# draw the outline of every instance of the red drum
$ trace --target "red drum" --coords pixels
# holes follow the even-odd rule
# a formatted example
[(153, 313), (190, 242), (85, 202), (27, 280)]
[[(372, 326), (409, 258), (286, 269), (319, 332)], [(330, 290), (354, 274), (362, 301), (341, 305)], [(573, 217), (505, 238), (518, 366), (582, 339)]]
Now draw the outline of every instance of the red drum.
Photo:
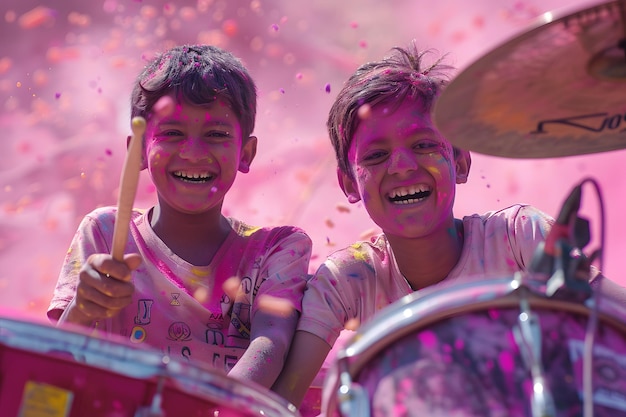
[(5, 416), (36, 417), (198, 417), (267, 416), (296, 417), (300, 415), (294, 407), (275, 394), (257, 385), (234, 380), (212, 369), (199, 367), (169, 359), (157, 351), (128, 346), (121, 342), (106, 340), (81, 333), (11, 318), (0, 318), (0, 415)]
[(406, 297), (389, 306), (372, 320), (361, 327), (338, 355), (331, 368), (324, 386), (322, 409), (327, 416), (447, 416), (597, 416), (626, 416), (626, 326), (621, 318), (626, 317), (626, 306), (594, 293), (587, 301), (578, 294), (558, 292), (548, 298), (544, 283), (514, 278), (470, 282), (443, 289), (424, 290)]

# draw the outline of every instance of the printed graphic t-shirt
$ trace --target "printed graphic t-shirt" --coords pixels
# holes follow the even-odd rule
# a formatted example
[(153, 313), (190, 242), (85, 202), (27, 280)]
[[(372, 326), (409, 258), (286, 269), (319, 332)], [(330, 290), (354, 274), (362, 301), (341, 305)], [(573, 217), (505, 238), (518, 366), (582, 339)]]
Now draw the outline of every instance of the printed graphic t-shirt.
[[(174, 358), (204, 363), (227, 372), (233, 367), (250, 343), (251, 322), (257, 310), (257, 300), (263, 294), (289, 301), (297, 311), (301, 311), (301, 300), (306, 281), (311, 250), (311, 240), (301, 229), (288, 226), (265, 228), (249, 226), (235, 219), (229, 219), (232, 230), (208, 266), (194, 266), (174, 254), (154, 232), (150, 226), (147, 212), (134, 209), (125, 253), (139, 253), (143, 258), (142, 264), (132, 275), (135, 290), (132, 303), (113, 318), (101, 321), (96, 325), (100, 331), (125, 337), (133, 343), (149, 345)], [(116, 209), (111, 206), (94, 210), (84, 218), (71, 244), (59, 277), (48, 312), (49, 318), (56, 321), (74, 298), (80, 269), (90, 255), (96, 253), (110, 253)], [(240, 284), (233, 300), (223, 289), (224, 282), (232, 277), (239, 278)]]

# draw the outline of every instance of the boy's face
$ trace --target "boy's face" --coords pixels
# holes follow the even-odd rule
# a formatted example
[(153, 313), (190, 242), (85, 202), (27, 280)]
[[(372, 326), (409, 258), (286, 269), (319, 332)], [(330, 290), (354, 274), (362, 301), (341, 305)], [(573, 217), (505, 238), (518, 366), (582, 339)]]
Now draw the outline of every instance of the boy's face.
[(234, 182), (237, 171), (247, 172), (256, 151), (256, 138), (252, 137), (243, 140), (240, 122), (227, 103), (218, 99), (209, 105), (199, 106), (173, 100), (173, 105), (168, 114), (161, 114), (152, 118), (148, 124), (145, 137), (145, 162), (151, 178), (157, 190), (160, 204), (165, 204), (177, 211), (192, 214), (205, 212), (216, 207), (220, 210), (225, 195)]
[(441, 229), (451, 227), (453, 223), (453, 207), (456, 183), (465, 182), (469, 169), (469, 154), (461, 151), (456, 158), (451, 145), (435, 128), (429, 114), (424, 114), (421, 104), (412, 100), (405, 100), (401, 105), (381, 103), (373, 107), (360, 122), (354, 134), (348, 156), (353, 178), (340, 173), (340, 183), (350, 202), (362, 201), (371, 218), (385, 233), (408, 238), (422, 237)]

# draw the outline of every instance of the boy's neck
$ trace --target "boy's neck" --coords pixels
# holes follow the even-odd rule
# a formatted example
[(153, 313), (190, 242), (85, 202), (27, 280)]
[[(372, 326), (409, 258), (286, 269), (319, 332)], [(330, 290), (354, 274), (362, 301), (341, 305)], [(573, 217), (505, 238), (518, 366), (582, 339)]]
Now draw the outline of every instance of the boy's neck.
[(231, 230), (230, 223), (218, 210), (200, 215), (192, 215), (164, 209), (157, 204), (151, 211), (149, 218), (151, 227), (158, 237), (177, 255), (191, 264), (198, 266), (208, 266), (219, 249)]
[(456, 233), (450, 233), (446, 230), (440, 233), (417, 239), (404, 238), (387, 235), (387, 239), (392, 248), (395, 259), (399, 269), (413, 290), (419, 290), (440, 282), (445, 279), (457, 264), (461, 256), (464, 241), (463, 224), (461, 220), (454, 220)]

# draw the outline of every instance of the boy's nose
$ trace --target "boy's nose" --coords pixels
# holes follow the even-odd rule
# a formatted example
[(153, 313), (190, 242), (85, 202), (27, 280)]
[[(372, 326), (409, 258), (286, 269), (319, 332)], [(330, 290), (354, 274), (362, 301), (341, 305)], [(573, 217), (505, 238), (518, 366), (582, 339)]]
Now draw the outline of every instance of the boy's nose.
[(392, 174), (402, 173), (407, 171), (416, 170), (418, 167), (418, 165), (415, 153), (408, 149), (403, 148), (399, 148), (394, 150), (391, 154), (389, 159), (389, 163), (388, 172)]
[(189, 137), (182, 142), (180, 148), (179, 153), (180, 157), (192, 161), (196, 161), (207, 158), (209, 153), (208, 144), (199, 138), (195, 137)]

